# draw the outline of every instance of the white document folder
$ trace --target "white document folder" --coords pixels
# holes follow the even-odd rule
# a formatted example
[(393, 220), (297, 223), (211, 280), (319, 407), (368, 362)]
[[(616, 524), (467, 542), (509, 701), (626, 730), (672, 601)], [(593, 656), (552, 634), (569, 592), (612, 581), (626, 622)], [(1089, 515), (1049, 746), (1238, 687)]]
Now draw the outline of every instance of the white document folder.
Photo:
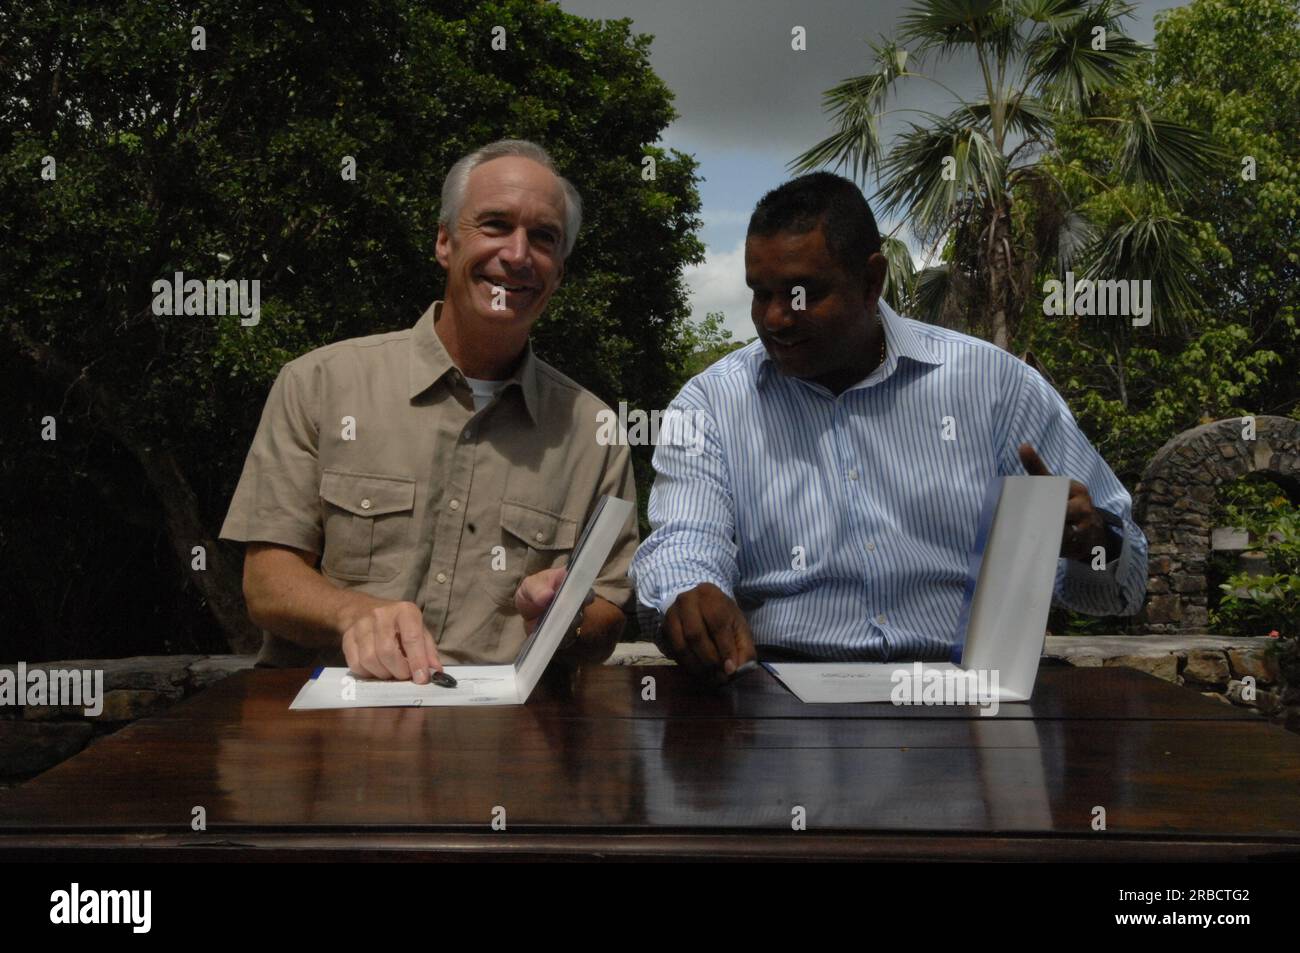
[(432, 706), (512, 705), (526, 702), (585, 600), (633, 510), (633, 503), (609, 495), (603, 496), (572, 554), (563, 583), (512, 665), (446, 666), (444, 670), (458, 682), (454, 689), (431, 684), (418, 685), (410, 681), (376, 680), (353, 675), (346, 667), (318, 668), (289, 706), (292, 710), (379, 707)]
[[(765, 663), (765, 667), (804, 702), (835, 703), (891, 701), (901, 672), (914, 682), (942, 679), (974, 685), (977, 673), (997, 673), (995, 698), (1000, 701), (1029, 701), (1042, 654), (1060, 550), (1070, 480), (1062, 476), (1007, 476), (993, 479), (987, 491), (972, 553), (965, 597), (951, 662), (821, 663)], [(992, 688), (990, 677), (982, 684)]]

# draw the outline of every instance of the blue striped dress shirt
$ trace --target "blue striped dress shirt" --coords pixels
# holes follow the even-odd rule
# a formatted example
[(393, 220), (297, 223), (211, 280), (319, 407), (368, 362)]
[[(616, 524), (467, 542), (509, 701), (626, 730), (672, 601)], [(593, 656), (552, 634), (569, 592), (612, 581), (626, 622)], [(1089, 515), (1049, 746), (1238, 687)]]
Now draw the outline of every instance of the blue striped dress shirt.
[(1093, 615), (1133, 615), (1145, 599), (1147, 540), (1132, 519), (1130, 496), (1078, 427), (1065, 403), (1036, 370), (1010, 354), (977, 338), (904, 318), (880, 302), (888, 357), (867, 378), (837, 396), (818, 384), (780, 374), (759, 339), (728, 355), (688, 382), (670, 406), (694, 428), (691, 439), (661, 439), (653, 457), (656, 476), (648, 507), (652, 531), (637, 552), (629, 572), (642, 603), (662, 615), (681, 592), (710, 581), (737, 600), (759, 646), (774, 646), (829, 660), (947, 659), (955, 636), (985, 486), (996, 476), (1024, 474), (1016, 449), (1023, 441), (1033, 445), (1050, 471), (1072, 477), (1087, 486), (1094, 504), (1124, 519), (1124, 539), (1119, 554), (1103, 569), (1061, 558), (1054, 583), (1057, 603)]

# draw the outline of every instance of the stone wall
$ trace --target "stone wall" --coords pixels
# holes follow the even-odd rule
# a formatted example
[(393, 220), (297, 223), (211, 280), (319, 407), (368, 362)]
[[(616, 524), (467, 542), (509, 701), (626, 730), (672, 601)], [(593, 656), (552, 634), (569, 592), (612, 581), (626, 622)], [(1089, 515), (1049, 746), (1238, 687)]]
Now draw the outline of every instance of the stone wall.
[(1294, 731), (1300, 732), (1300, 685), (1289, 687), (1281, 673), (1277, 640), (1266, 638), (1225, 638), (1205, 636), (1097, 636), (1093, 637), (1049, 636), (1046, 641), (1045, 658), (1060, 660), (1079, 667), (1126, 667), (1136, 669), (1226, 703), (1247, 707)]
[(1300, 421), (1270, 415), (1251, 418), (1232, 418), (1194, 428), (1172, 439), (1152, 458), (1134, 494), (1134, 517), (1146, 534), (1149, 545), (1149, 571), (1147, 601), (1135, 622), (1140, 631), (1150, 633), (1205, 633), (1208, 625), (1207, 563), (1210, 555), (1211, 518), (1217, 487), (1256, 472), (1266, 472), (1300, 489)]

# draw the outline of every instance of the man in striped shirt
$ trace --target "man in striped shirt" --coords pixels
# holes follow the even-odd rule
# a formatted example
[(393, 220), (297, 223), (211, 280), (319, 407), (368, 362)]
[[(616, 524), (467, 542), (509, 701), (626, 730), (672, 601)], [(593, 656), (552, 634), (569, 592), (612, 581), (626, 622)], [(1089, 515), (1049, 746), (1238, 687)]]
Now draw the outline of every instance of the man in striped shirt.
[(1061, 397), (1027, 364), (983, 340), (901, 317), (880, 300), (887, 265), (871, 210), (853, 182), (828, 173), (812, 173), (768, 193), (756, 207), (747, 234), (745, 264), (758, 340), (728, 355), (686, 384), (669, 409), (692, 430), (692, 440), (662, 439), (653, 457), (657, 475), (648, 507), (652, 529), (629, 569), (641, 603), (663, 617), (658, 639), (671, 656), (705, 678), (721, 682), (755, 656), (829, 660), (897, 661), (947, 659), (955, 636), (983, 494), (990, 480), (1001, 475), (1062, 473), (1072, 479), (1054, 596), (1065, 607), (1097, 615), (1132, 615), (1143, 603), (1147, 566), (1146, 539), (1131, 517), (1131, 497), (1079, 429)]

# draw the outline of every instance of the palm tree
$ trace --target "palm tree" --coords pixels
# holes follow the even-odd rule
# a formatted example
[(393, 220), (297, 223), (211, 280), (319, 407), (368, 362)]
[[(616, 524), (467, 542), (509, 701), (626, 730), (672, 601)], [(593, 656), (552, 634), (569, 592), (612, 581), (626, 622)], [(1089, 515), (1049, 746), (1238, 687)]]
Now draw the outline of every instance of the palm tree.
[[(824, 104), (838, 129), (789, 164), (795, 172), (830, 165), (846, 170), (863, 185), (874, 175), (882, 210), (901, 219), (940, 262), (915, 272), (907, 246), (892, 233), (884, 239), (888, 270), (885, 300), (923, 320), (982, 332), (1001, 348), (1008, 349), (1036, 279), (1049, 262), (1058, 273), (1080, 266), (1084, 277), (1151, 278), (1157, 327), (1196, 308), (1197, 298), (1184, 276), (1191, 267), (1190, 234), (1167, 200), (1222, 157), (1196, 130), (1154, 116), (1141, 101), (1121, 94), (1121, 86), (1143, 62), (1146, 49), (1120, 29), (1135, 7), (1121, 0), (919, 0), (902, 18), (898, 41), (886, 38), (871, 46), (876, 71), (847, 79), (825, 93)], [(909, 122), (886, 151), (880, 131), (890, 93), (902, 79), (932, 79), (912, 67), (929, 57), (947, 58), (973, 54), (984, 82), (975, 98), (964, 97), (938, 82), (956, 101), (950, 114), (922, 113), (924, 123)], [(1063, 120), (1105, 127), (1116, 146), (1113, 166), (1085, 191), (1059, 177), (1056, 128)], [(1084, 200), (1110, 188), (1122, 190), (1123, 224), (1102, 229), (1085, 214)], [(1017, 200), (1035, 210), (1035, 221), (1016, 220)]]

